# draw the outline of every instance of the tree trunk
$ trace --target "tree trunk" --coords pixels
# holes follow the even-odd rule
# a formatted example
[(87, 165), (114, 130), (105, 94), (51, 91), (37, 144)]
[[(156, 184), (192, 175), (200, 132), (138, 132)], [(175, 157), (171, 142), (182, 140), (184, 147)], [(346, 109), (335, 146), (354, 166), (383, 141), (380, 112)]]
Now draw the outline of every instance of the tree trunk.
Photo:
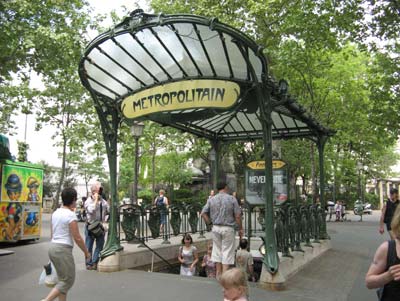
[(289, 181), (290, 181), (288, 195), (288, 200), (294, 200), (296, 204), (297, 202), (297, 195), (296, 190), (297, 192), (296, 182), (297, 176), (295, 172), (293, 171), (291, 171)]
[(88, 197), (89, 193), (88, 182), (89, 184), (90, 179), (88, 175), (86, 173), (85, 180), (86, 193), (86, 197)]
[(303, 195), (307, 195), (307, 189), (306, 180), (307, 180), (305, 175), (303, 175), (301, 176), (302, 180), (302, 193)]
[(55, 201), (54, 199), (53, 201), (52, 209), (53, 211), (57, 209), (59, 205), (59, 199), (61, 192), (64, 180), (65, 175), (66, 155), (67, 139), (63, 130), (63, 145), (62, 160), (62, 164), (60, 177), (59, 182), (57, 188)]
[(316, 177), (315, 155), (315, 151), (314, 144), (311, 144), (310, 152), (311, 168), (311, 174), (312, 186), (313, 202), (315, 203), (318, 196), (318, 191)]

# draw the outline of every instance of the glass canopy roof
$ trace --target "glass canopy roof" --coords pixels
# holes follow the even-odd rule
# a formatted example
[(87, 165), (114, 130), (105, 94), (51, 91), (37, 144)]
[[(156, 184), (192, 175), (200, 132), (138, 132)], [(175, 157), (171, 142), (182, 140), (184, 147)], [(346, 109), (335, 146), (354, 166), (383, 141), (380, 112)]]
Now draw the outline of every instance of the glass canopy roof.
[[(140, 10), (136, 10), (113, 28), (97, 37), (88, 47), (81, 61), (79, 70), (82, 82), (91, 93), (99, 106), (110, 106), (118, 109), (122, 119), (149, 120), (186, 131), (205, 138), (229, 141), (258, 139), (262, 137), (259, 103), (256, 96), (256, 86), (262, 86), (264, 93), (264, 101), (273, 101), (273, 138), (314, 137), (321, 135), (329, 135), (333, 132), (321, 126), (292, 99), (268, 76), (267, 63), (260, 47), (244, 34), (215, 20), (191, 15), (153, 15), (145, 14)], [(220, 91), (223, 96), (230, 97), (228, 105), (222, 105), (215, 98), (214, 91)], [(234, 83), (233, 93), (225, 92), (225, 84)], [(210, 87), (206, 86), (212, 81), (218, 81), (224, 86)], [(134, 118), (127, 115), (124, 109), (126, 105), (133, 111)], [(174, 91), (168, 84), (177, 83)], [(155, 92), (155, 87), (163, 87)], [(190, 101), (194, 104), (181, 104)]]

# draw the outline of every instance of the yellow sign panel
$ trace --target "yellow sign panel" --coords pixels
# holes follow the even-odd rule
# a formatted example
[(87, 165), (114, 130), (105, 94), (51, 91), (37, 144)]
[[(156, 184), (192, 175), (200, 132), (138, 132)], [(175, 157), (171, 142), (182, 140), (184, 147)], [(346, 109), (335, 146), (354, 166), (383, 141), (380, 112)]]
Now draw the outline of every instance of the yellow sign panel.
[[(249, 168), (258, 170), (265, 169), (265, 161), (253, 161), (247, 164), (247, 165)], [(273, 169), (279, 169), (285, 166), (287, 164), (283, 161), (279, 160), (274, 160), (273, 159), (272, 164)]]
[(126, 118), (135, 118), (153, 113), (180, 110), (202, 108), (228, 108), (235, 104), (240, 94), (240, 88), (237, 83), (220, 80), (186, 80), (188, 81), (173, 82), (145, 90), (131, 95), (124, 99), (121, 105), (121, 111)]

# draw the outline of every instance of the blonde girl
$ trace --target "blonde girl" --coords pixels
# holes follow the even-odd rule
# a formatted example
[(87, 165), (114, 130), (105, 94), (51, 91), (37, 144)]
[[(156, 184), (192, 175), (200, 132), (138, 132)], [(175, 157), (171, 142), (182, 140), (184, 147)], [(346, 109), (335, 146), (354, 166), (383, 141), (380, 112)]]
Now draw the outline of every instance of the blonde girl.
[(220, 277), (219, 282), (223, 288), (224, 297), (224, 301), (248, 301), (248, 287), (247, 282), (246, 275), (241, 269), (237, 268), (232, 268), (223, 273)]

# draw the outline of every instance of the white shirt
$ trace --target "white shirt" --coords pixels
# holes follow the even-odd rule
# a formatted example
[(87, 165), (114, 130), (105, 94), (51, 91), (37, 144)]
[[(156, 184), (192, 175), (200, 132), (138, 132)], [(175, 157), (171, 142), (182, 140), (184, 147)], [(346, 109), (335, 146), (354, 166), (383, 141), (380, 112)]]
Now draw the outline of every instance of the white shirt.
[(71, 233), (70, 234), (69, 224), (74, 221), (77, 221), (77, 219), (74, 212), (68, 209), (60, 207), (52, 215), (51, 224), (52, 222), (52, 238), (51, 242), (56, 243), (65, 244), (73, 246), (74, 245)]
[[(97, 220), (104, 222), (106, 214), (110, 211), (110, 207), (108, 203), (103, 199), (95, 205), (95, 201), (90, 197), (86, 200), (85, 205), (85, 207), (87, 216), (87, 220), (90, 222)], [(102, 210), (102, 217), (100, 217), (100, 210), (101, 212)], [(101, 210), (100, 209), (100, 202), (102, 206)]]

